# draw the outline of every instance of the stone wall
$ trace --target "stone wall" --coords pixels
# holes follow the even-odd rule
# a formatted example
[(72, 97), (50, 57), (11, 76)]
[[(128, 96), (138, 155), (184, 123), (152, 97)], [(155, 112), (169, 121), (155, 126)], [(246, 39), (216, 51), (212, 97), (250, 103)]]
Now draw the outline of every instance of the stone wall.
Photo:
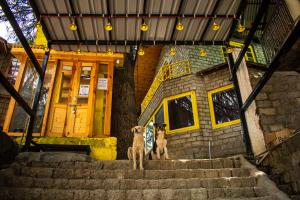
[[(260, 119), (260, 124), (265, 134), (270, 132), (279, 131), (285, 128), (296, 129), (300, 128), (299, 118), (300, 120), (300, 74), (296, 72), (286, 72), (276, 71), (273, 75), (262, 90), (255, 100), (256, 100), (257, 109)], [(252, 72), (250, 76), (253, 87), (261, 77), (262, 72), (257, 71), (252, 69)]]
[(0, 130), (2, 130), (6, 115), (6, 114), (8, 107), (10, 99), (10, 97), (0, 96)]
[(197, 76), (193, 74), (166, 81), (159, 87), (152, 100), (139, 119), (139, 125), (145, 125), (155, 110), (163, 99), (164, 98), (193, 90), (196, 91), (196, 96), (199, 119), (200, 129), (190, 131), (181, 133), (171, 134), (167, 136), (169, 153), (171, 158), (209, 158), (209, 144), (211, 144), (211, 151), (212, 157), (222, 157), (241, 153), (245, 152), (242, 137), (240, 124), (238, 124), (216, 129), (212, 129), (209, 109), (207, 91), (230, 84), (229, 77), (229, 73), (228, 69), (222, 69), (203, 76)]
[(300, 136), (300, 131), (299, 133), (290, 138), (278, 146), (270, 152), (260, 165), (260, 166), (278, 186), (283, 191), (290, 195), (300, 195)]

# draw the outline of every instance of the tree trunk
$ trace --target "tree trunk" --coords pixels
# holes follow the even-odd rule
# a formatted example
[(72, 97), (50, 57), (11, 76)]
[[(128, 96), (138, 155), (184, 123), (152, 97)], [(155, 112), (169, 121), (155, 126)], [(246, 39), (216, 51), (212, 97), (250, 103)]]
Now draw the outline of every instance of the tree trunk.
[(134, 126), (137, 124), (137, 108), (135, 98), (134, 75), (134, 62), (131, 58), (129, 54), (124, 54), (124, 69), (116, 69), (114, 73), (113, 91), (112, 118), (111, 128), (112, 136), (117, 137), (117, 159), (127, 159), (127, 151), (128, 147), (132, 146), (133, 135), (130, 130)]

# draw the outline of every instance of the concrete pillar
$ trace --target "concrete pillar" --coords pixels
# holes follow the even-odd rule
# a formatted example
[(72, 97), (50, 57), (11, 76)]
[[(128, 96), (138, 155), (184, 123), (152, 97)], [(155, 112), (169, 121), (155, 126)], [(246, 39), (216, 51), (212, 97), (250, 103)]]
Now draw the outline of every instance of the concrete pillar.
[[(249, 136), (251, 141), (252, 148), (254, 155), (257, 155), (265, 151), (266, 149), (263, 132), (259, 124), (259, 117), (256, 113), (256, 105), (255, 100), (249, 107), (246, 112), (245, 115), (248, 127)], [(245, 60), (243, 59), (237, 71), (237, 76), (239, 84), (241, 94), (243, 102), (248, 98), (253, 89), (251, 85), (250, 78), (247, 66)], [(236, 60), (239, 54), (240, 50), (241, 49), (234, 49), (233, 56), (234, 60)]]
[(298, 0), (285, 0), (288, 8), (293, 19), (295, 22), (298, 18), (300, 21), (300, 1)]

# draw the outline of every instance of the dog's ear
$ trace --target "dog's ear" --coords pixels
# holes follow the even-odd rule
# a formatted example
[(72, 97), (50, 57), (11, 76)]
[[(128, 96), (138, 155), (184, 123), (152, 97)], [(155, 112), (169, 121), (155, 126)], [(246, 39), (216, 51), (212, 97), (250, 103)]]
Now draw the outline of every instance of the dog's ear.
[(135, 133), (136, 130), (134, 126), (132, 129), (131, 127), (131, 132), (134, 133)]
[(164, 127), (166, 127), (166, 124), (164, 123), (161, 125)]
[(158, 124), (156, 123), (154, 123), (154, 127), (157, 128)]

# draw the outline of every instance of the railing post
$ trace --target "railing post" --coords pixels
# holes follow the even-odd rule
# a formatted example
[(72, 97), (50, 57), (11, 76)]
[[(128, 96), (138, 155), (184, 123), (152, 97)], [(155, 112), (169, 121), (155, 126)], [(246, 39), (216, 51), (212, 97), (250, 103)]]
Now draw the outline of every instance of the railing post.
[(243, 139), (245, 144), (246, 150), (247, 155), (251, 155), (253, 154), (249, 134), (246, 118), (245, 113), (242, 109), (243, 103), (239, 85), (236, 72), (233, 71), (234, 62), (233, 58), (232, 53), (229, 53), (227, 54), (228, 58), (228, 64), (231, 71), (232, 79), (235, 90), (236, 91), (239, 108), (240, 113), (240, 117), (243, 133)]

